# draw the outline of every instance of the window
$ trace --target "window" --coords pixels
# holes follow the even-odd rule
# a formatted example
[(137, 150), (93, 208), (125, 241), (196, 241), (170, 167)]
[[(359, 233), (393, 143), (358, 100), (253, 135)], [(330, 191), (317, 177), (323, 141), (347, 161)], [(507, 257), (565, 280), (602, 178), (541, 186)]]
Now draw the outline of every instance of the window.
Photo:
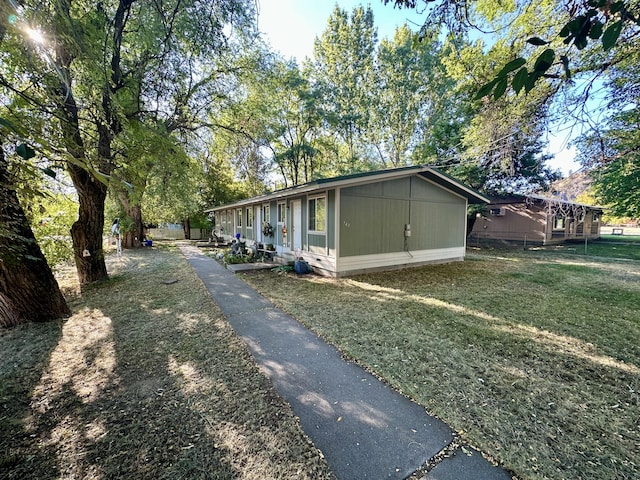
[(309, 231), (320, 232), (324, 232), (326, 228), (326, 197), (309, 198), (308, 207), (308, 215), (309, 221), (308, 225)]
[(286, 212), (285, 203), (278, 203), (277, 208), (277, 222), (280, 224), (284, 224), (286, 220)]
[(253, 209), (252, 207), (248, 207), (246, 210), (246, 225), (248, 228), (252, 228), (253, 226)]
[(239, 209), (237, 210), (236, 211), (236, 227), (239, 228), (242, 226), (242, 211), (243, 210)]
[(266, 223), (270, 223), (270, 206), (268, 205), (263, 205), (262, 208), (262, 221)]
[(601, 213), (599, 212), (594, 212), (593, 215), (593, 223), (600, 222), (601, 218)]
[(556, 230), (564, 230), (565, 228), (565, 217), (563, 216), (555, 216), (554, 219), (554, 224), (553, 229)]

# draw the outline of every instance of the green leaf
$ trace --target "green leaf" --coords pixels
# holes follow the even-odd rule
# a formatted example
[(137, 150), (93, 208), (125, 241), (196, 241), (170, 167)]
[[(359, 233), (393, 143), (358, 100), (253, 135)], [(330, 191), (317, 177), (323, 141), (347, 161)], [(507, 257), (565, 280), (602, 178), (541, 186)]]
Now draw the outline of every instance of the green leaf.
[(493, 95), (495, 100), (499, 99), (505, 92), (507, 87), (508, 81), (506, 77), (501, 77), (503, 78), (500, 78), (496, 85)]
[(603, 49), (606, 51), (612, 48), (616, 43), (622, 30), (623, 23), (621, 19), (611, 25), (607, 28), (602, 36), (602, 41)]
[(555, 58), (555, 53), (553, 49), (545, 49), (538, 57), (534, 65), (534, 70), (542, 73), (548, 70), (552, 65)]
[(499, 80), (499, 78), (495, 78), (486, 84), (481, 87), (475, 97), (477, 99), (479, 99), (489, 94)]
[(507, 63), (501, 70), (498, 74), (497, 76), (499, 77), (503, 77), (507, 75), (509, 73), (519, 68), (525, 64), (526, 60), (525, 59), (520, 57), (513, 60)]
[(16, 130), (12, 123), (0, 117), (0, 126), (2, 126), (12, 131), (14, 131)]
[(592, 25), (590, 30), (589, 33), (589, 38), (596, 40), (600, 38), (603, 32), (603, 23), (598, 20), (596, 20)]
[(574, 44), (578, 50), (581, 50), (587, 47), (588, 41), (586, 37), (587, 36), (580, 36), (575, 38)]
[(51, 169), (52, 168), (47, 167), (41, 169), (43, 173), (53, 178), (56, 178), (56, 172)]
[(569, 66), (569, 58), (563, 54), (560, 58), (560, 59), (563, 65), (567, 79), (570, 79), (572, 75)]
[(543, 75), (543, 72), (539, 71), (534, 71), (529, 74), (529, 75), (525, 83), (525, 93), (528, 93), (534, 88), (535, 84), (539, 78)]
[(576, 35), (581, 29), (584, 18), (582, 15), (575, 18), (563, 26), (563, 27), (559, 33), (559, 36), (564, 38), (571, 34)]
[(532, 45), (539, 46), (541, 46), (549, 44), (550, 42), (544, 40), (538, 37), (534, 37), (527, 39), (526, 42)]
[(617, 1), (613, 3), (612, 3), (610, 7), (610, 12), (611, 14), (615, 14), (621, 11), (624, 7), (624, 2), (622, 1)]
[(512, 87), (516, 93), (519, 93), (525, 85), (526, 81), (528, 77), (528, 72), (526, 68), (527, 67), (523, 67), (515, 74), (512, 80)]
[(16, 149), (16, 153), (25, 160), (29, 160), (31, 158), (35, 157), (35, 150), (32, 148), (25, 144), (20, 144)]

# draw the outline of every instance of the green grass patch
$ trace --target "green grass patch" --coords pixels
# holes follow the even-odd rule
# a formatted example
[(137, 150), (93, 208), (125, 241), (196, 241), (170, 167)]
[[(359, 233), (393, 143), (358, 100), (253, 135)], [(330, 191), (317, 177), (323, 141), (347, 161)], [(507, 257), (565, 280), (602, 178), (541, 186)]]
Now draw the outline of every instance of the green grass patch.
[(640, 420), (640, 314), (638, 310), (640, 267), (639, 262), (592, 258), (541, 251), (496, 251), (473, 256), (465, 262), (338, 279), (257, 272), (243, 276), (249, 283), (351, 357), (444, 420), (468, 440), (524, 479), (553, 478), (640, 478)]
[(599, 241), (611, 242), (620, 243), (640, 243), (640, 235), (601, 235)]
[(603, 236), (600, 240), (587, 242), (586, 248), (584, 242), (574, 242), (552, 246), (534, 247), (530, 250), (552, 252), (566, 254), (573, 254), (591, 257), (599, 257), (617, 259), (623, 259), (640, 260), (640, 237)]
[(74, 315), (63, 321), (24, 325), (0, 332), (0, 475), (0, 479), (111, 478), (144, 479), (333, 478), (324, 460), (302, 431), (296, 418), (252, 360), (244, 343), (237, 337), (181, 254), (173, 246), (125, 252), (122, 258), (108, 257), (110, 279), (79, 291), (78, 286), (65, 286)]

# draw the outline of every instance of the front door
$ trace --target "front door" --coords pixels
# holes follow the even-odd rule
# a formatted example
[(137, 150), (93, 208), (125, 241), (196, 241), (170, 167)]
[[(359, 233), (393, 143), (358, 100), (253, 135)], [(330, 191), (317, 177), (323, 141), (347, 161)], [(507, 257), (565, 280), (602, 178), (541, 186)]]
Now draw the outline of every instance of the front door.
[(291, 204), (292, 211), (291, 240), (292, 238), (291, 248), (295, 254), (296, 249), (302, 249), (302, 209), (301, 200), (294, 200)]

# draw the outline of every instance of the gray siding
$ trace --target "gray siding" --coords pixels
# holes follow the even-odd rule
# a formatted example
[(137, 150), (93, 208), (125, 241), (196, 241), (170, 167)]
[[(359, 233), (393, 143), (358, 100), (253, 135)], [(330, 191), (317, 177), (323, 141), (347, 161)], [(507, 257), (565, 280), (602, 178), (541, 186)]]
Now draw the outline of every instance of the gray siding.
[[(456, 247), (464, 246), (465, 238), (466, 201), (446, 190), (417, 177), (400, 179), (346, 188), (341, 191), (340, 257), (349, 256)], [(411, 236), (406, 239), (404, 235), (405, 224), (411, 224)]]

